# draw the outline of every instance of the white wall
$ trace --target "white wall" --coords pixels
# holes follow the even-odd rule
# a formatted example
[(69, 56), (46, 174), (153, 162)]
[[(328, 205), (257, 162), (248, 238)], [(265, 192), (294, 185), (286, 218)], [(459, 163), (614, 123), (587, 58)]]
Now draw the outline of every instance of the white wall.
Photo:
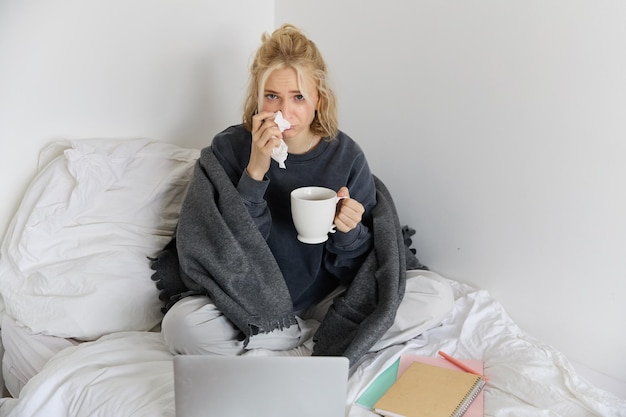
[(416, 243), (421, 260), (441, 274), (489, 290), (525, 330), (565, 352), (569, 357), (626, 383), (626, 301), (626, 88), (626, 3), (618, 0), (499, 1), (475, 0), (362, 2), (354, 0), (276, 0), (276, 26), (287, 21), (301, 26), (319, 45), (327, 59), (339, 97), (342, 128), (363, 145), (375, 173), (385, 181), (396, 198), (402, 221), (418, 229)]
[(0, 234), (2, 234), (36, 168), (38, 152), (44, 144), (58, 138), (105, 137), (149, 137), (186, 146), (202, 147), (207, 145), (215, 133), (231, 124), (239, 123), (250, 58), (260, 42), (260, 34), (273, 28), (274, 1), (240, 0), (224, 2), (197, 0), (107, 0), (81, 0), (31, 1), (7, 0), (0, 3)]

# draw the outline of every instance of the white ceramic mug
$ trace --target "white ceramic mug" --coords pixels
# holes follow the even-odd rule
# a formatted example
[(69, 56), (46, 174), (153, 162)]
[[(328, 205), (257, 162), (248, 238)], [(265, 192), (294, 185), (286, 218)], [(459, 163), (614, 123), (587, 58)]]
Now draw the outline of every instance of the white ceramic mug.
[(336, 229), (333, 223), (335, 216), (337, 203), (340, 199), (335, 191), (329, 188), (310, 186), (295, 189), (291, 193), (291, 211), (294, 224), (298, 233), (297, 237), (302, 243), (315, 244), (325, 242), (328, 238), (328, 233), (334, 233)]

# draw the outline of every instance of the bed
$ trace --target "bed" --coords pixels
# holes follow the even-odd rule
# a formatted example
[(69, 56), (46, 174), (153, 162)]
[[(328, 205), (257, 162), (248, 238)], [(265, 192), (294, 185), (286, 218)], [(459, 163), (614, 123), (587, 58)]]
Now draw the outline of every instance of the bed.
[[(0, 400), (0, 417), (60, 416), (175, 417), (172, 356), (160, 338), (161, 305), (148, 260), (167, 244), (177, 223), (177, 215), (199, 151), (146, 139), (90, 139), (56, 142), (41, 150), (39, 168), (6, 232), (0, 251), (0, 291), (4, 305), (1, 332), (4, 349), (3, 376), (8, 395)], [(485, 416), (626, 416), (626, 401), (595, 387), (578, 375), (564, 354), (523, 332), (507, 314), (503, 306), (487, 292), (444, 277), (430, 270), (412, 272), (448, 281), (454, 292), (455, 307), (442, 324), (407, 342), (365, 355), (351, 370), (346, 401), (346, 416), (365, 417), (376, 414), (354, 402), (370, 383), (404, 353), (435, 357), (440, 349), (460, 358), (482, 359), (488, 382), (484, 390)]]

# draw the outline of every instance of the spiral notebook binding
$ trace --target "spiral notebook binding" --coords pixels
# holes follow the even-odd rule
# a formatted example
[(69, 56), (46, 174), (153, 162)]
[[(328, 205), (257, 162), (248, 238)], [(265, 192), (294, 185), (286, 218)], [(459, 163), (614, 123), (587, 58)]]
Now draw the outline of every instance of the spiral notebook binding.
[(486, 383), (486, 382), (482, 377), (478, 377), (471, 390), (470, 391), (470, 395), (466, 396), (465, 398), (457, 407), (453, 412), (450, 417), (460, 417), (464, 414), (481, 391)]

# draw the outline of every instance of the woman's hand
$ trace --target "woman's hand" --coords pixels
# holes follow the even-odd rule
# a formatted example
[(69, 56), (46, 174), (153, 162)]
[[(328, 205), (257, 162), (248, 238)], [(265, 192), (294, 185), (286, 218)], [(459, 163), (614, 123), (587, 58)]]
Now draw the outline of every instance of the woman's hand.
[(347, 187), (343, 187), (336, 193), (340, 199), (337, 205), (337, 212), (334, 221), (337, 230), (346, 233), (355, 228), (361, 222), (363, 214), (365, 210), (363, 205), (349, 196), (349, 191)]
[(265, 111), (257, 114), (252, 117), (252, 139), (250, 159), (247, 168), (248, 175), (252, 178), (258, 181), (262, 181), (270, 166), (272, 153), (273, 149), (279, 146), (282, 138), (282, 133), (273, 119), (275, 113)]

